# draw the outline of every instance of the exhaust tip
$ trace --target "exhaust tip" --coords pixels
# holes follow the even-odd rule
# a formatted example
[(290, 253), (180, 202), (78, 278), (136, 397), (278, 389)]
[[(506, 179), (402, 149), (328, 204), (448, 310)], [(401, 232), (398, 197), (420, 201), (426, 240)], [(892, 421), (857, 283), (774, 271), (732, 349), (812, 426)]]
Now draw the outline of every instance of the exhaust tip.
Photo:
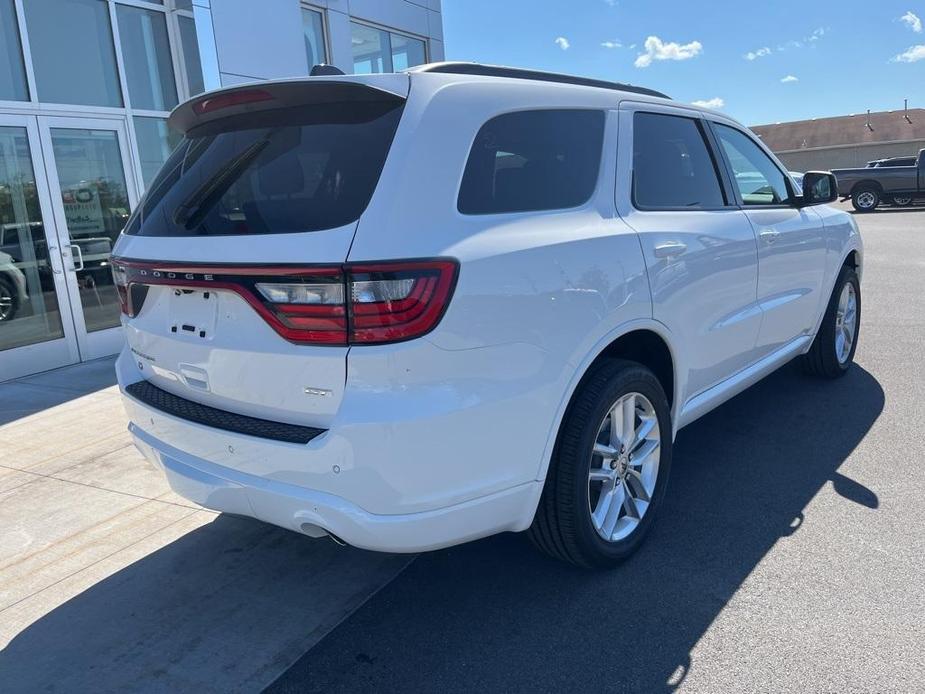
[(300, 525), (299, 528), (302, 533), (310, 537), (317, 538), (321, 538), (327, 536), (328, 532), (322, 527), (312, 523), (305, 522)]

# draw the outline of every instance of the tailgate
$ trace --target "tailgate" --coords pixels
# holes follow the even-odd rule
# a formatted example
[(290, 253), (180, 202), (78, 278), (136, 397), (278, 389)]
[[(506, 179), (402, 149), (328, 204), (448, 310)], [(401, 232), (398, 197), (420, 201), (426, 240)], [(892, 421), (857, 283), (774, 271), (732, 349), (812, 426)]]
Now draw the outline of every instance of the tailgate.
[(373, 195), (401, 115), (404, 98), (395, 92), (404, 77), (389, 80), (390, 90), (369, 85), (370, 80), (309, 80), (265, 84), (213, 93), (178, 108), (170, 122), (186, 134), (154, 181), (116, 245), (112, 262), (122, 298), (127, 342), (145, 378), (168, 392), (212, 407), (264, 419), (326, 427), (338, 409), (346, 378), (346, 341), (340, 337), (342, 317), (333, 306), (342, 298), (340, 267), (346, 260), (358, 221)]

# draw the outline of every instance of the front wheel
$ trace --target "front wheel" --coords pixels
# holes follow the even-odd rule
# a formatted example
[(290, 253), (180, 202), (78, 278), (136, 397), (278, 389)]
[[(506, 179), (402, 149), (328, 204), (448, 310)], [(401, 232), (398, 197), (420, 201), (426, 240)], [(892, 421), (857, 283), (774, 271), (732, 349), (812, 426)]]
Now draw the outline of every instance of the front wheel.
[(910, 196), (894, 196), (892, 199), (892, 205), (900, 207), (904, 207), (911, 206), (913, 202), (913, 198)]
[(630, 556), (641, 544), (653, 521), (665, 492), (671, 463), (671, 416), (666, 396), (658, 380), (650, 370), (635, 362), (613, 359), (600, 364), (584, 379), (563, 420), (539, 505), (528, 535), (537, 548), (554, 557), (584, 567), (611, 567)]
[(859, 212), (871, 212), (875, 210), (880, 203), (881, 199), (879, 192), (874, 189), (865, 189), (852, 193), (852, 204), (855, 210)]
[(13, 320), (19, 308), (19, 298), (14, 284), (3, 277), (0, 277), (0, 322), (9, 321)]
[(859, 280), (855, 268), (847, 265), (842, 268), (826, 310), (822, 323), (809, 352), (802, 357), (805, 370), (812, 375), (824, 378), (834, 379), (844, 375), (852, 363), (857, 346), (859, 333), (861, 312), (861, 294)]

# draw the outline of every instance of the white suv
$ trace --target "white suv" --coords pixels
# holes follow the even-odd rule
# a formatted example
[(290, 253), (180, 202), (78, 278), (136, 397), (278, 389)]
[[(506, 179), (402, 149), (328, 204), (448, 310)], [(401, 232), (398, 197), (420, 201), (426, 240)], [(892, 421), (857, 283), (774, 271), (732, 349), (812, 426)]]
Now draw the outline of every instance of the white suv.
[(213, 509), (249, 516), (315, 537), (328, 534), (357, 547), (396, 552), (430, 550), (505, 531), (524, 531), (549, 554), (585, 566), (611, 566), (639, 546), (664, 496), (676, 432), (796, 356), (821, 377), (840, 377), (852, 363), (860, 320), (861, 239), (852, 217), (822, 204), (836, 196), (832, 174), (806, 173), (802, 191), (751, 132), (722, 114), (679, 104), (651, 90), (560, 75), (469, 64), (425, 65), (400, 74), (312, 77), (219, 90), (181, 105), (169, 124), (185, 134), (129, 222), (115, 249), (114, 273), (121, 292), (127, 345), (116, 365), (136, 443), (180, 495)]

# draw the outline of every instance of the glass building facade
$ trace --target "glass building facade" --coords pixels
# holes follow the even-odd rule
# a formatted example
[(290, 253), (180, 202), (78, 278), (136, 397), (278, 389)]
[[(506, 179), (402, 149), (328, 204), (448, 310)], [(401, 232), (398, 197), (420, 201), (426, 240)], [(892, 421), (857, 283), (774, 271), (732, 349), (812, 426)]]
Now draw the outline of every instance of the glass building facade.
[(389, 0), (307, 4), (292, 0), (53, 0), (0, 0), (0, 381), (115, 353), (121, 348), (118, 297), (110, 277), (109, 254), (122, 226), (180, 137), (166, 122), (171, 110), (186, 99), (211, 89), (264, 79), (303, 75), (316, 63), (332, 63), (351, 73), (389, 72), (443, 57), (440, 0)]

